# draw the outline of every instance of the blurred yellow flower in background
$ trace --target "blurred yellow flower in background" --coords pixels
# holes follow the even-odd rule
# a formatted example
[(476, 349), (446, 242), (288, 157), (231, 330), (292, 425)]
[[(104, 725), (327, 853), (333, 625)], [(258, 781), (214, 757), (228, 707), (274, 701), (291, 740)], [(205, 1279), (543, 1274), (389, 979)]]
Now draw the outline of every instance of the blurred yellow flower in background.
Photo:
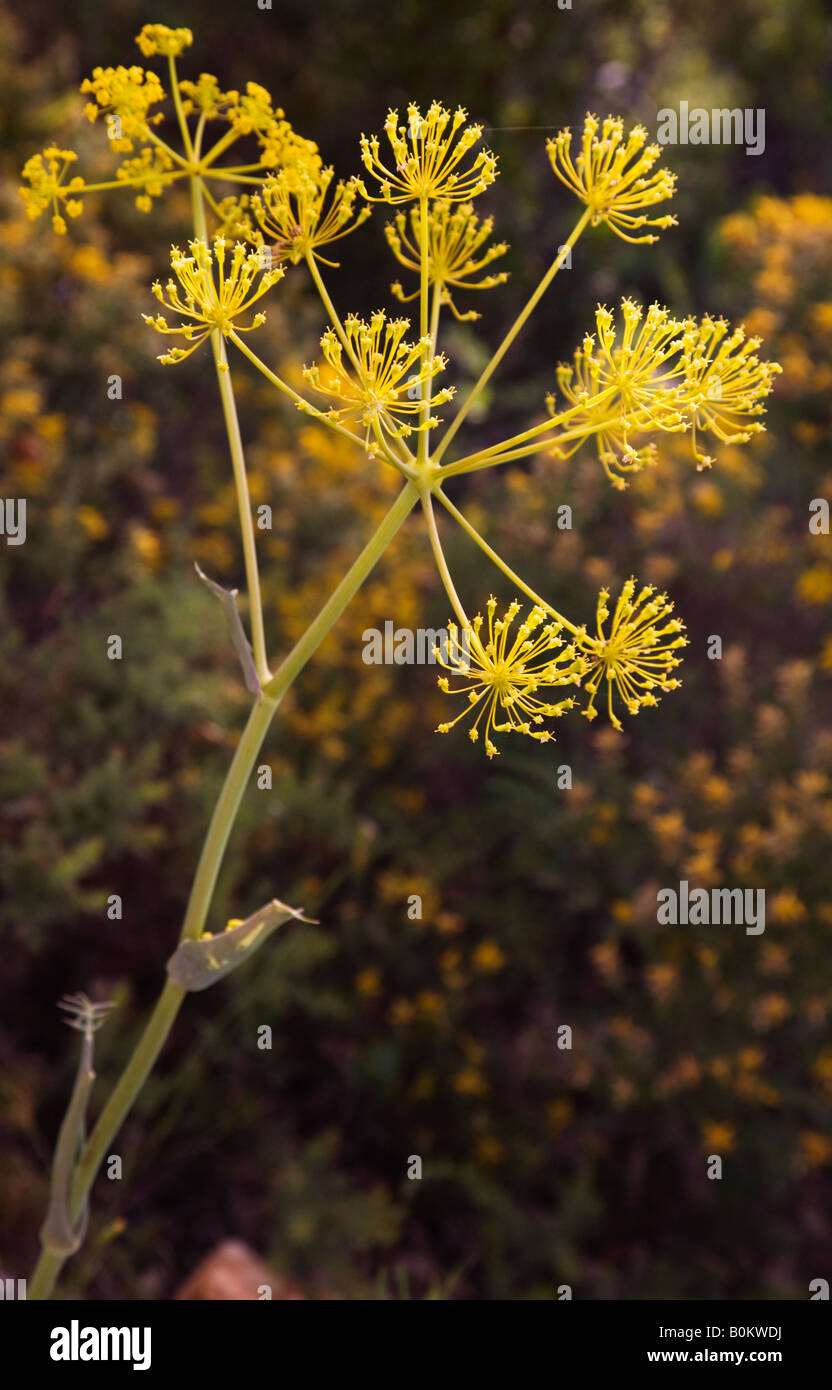
[(736, 1128), (731, 1123), (710, 1121), (702, 1127), (702, 1140), (703, 1146), (708, 1153), (713, 1152), (718, 1154), (730, 1152), (734, 1149), (736, 1141)]

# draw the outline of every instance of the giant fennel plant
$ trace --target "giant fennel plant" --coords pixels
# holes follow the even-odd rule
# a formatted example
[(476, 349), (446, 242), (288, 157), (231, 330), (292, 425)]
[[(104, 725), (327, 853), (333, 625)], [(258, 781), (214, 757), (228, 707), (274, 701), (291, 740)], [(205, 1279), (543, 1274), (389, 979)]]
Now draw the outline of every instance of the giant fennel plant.
[[(63, 1264), (83, 1240), (89, 1191), (107, 1151), (159, 1054), (187, 992), (204, 988), (252, 954), (281, 922), (302, 915), (277, 900), (214, 935), (205, 929), (223, 854), (258, 753), (278, 704), (417, 506), (452, 613), (446, 642), (436, 652), (451, 710), (439, 733), (462, 727), (493, 758), (503, 735), (550, 741), (554, 722), (581, 704), (589, 720), (603, 703), (616, 730), (622, 709), (633, 716), (675, 687), (686, 636), (667, 596), (629, 577), (616, 598), (601, 590), (594, 629), (572, 621), (526, 583), (475, 529), (450, 494), (454, 479), (542, 453), (566, 458), (591, 440), (612, 487), (624, 489), (629, 476), (657, 463), (656, 441), (664, 433), (688, 432), (698, 469), (712, 464), (701, 437), (736, 443), (762, 429), (763, 402), (779, 367), (758, 357), (759, 340), (717, 318), (677, 318), (664, 307), (623, 300), (618, 311), (598, 305), (594, 328), (557, 372), (557, 391), (545, 401), (540, 420), (515, 435), (466, 453), (456, 437), (478, 398), (586, 229), (604, 224), (625, 241), (651, 244), (676, 218), (657, 209), (674, 194), (675, 180), (641, 125), (626, 133), (620, 118), (587, 116), (577, 143), (566, 128), (546, 145), (553, 172), (582, 205), (577, 221), (527, 302), (458, 408), (440, 338), (443, 311), (466, 321), (479, 316), (464, 306), (468, 292), (487, 290), (508, 278), (496, 265), (507, 249), (474, 207), (497, 178), (497, 159), (463, 109), (389, 110), (382, 135), (360, 136), (363, 175), (337, 181), (313, 142), (298, 135), (262, 85), (223, 91), (214, 75), (180, 79), (176, 60), (193, 41), (189, 29), (146, 24), (136, 41), (144, 57), (166, 59), (166, 82), (143, 66), (97, 68), (82, 85), (88, 119), (106, 123), (111, 150), (123, 157), (108, 182), (90, 183), (76, 172), (76, 152), (52, 145), (26, 162), (21, 193), (31, 219), (51, 210), (53, 230), (63, 236), (90, 194), (129, 189), (143, 212), (177, 182), (189, 187), (193, 226), (187, 250), (171, 247), (169, 277), (151, 288), (159, 306), (144, 318), (151, 329), (174, 340), (159, 360), (177, 367), (210, 342), (227, 433), (238, 505), (247, 588), (250, 644), (232, 596), (209, 582), (226, 609), (252, 698), (252, 709), (211, 817), (164, 988), (131, 1058), (86, 1138), (83, 1127), (92, 1078), (92, 1037), (107, 1012), (79, 995), (65, 1000), (70, 1022), (85, 1035), (77, 1078), (56, 1147), (41, 1256), (30, 1283), (30, 1298), (48, 1298)], [(228, 352), (240, 353), (293, 406), (351, 443), (368, 463), (400, 474), (401, 489), (380, 525), (292, 650), (272, 670), (263, 618), (253, 517)], [(386, 239), (407, 280), (390, 286), (399, 303), (413, 303), (413, 318), (337, 313), (324, 278), (335, 244), (369, 218), (374, 203), (391, 207)], [(303, 368), (303, 395), (254, 352), (249, 336), (265, 319), (264, 303), (289, 269), (306, 267), (326, 314), (320, 360)], [(471, 617), (453, 581), (435, 518), (439, 506), (521, 593), (501, 614), (493, 596)]]

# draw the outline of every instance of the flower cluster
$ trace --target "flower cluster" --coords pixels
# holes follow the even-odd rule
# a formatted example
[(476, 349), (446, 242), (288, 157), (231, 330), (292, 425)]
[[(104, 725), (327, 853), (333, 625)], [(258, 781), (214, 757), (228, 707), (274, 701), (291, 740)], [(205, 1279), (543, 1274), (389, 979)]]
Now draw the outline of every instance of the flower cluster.
[(317, 171), (302, 166), (283, 169), (263, 183), (262, 193), (251, 198), (251, 206), (263, 232), (274, 239), (277, 259), (287, 259), (296, 265), (316, 248), (338, 240), (357, 228), (370, 214), (370, 208), (362, 207), (356, 212), (357, 187), (354, 180), (339, 180), (330, 194), (334, 171), (331, 166)]
[[(315, 143), (298, 135), (265, 88), (250, 81), (244, 92), (222, 89), (216, 77), (203, 72), (196, 82), (178, 79), (174, 60), (194, 41), (190, 29), (147, 24), (135, 40), (144, 57), (168, 58), (172, 92), (182, 138), (181, 153), (159, 137), (155, 129), (166, 113), (153, 109), (166, 100), (166, 92), (157, 73), (138, 65), (95, 68), (91, 76), (82, 82), (80, 90), (91, 98), (83, 109), (90, 122), (106, 117), (109, 149), (132, 156), (116, 167), (113, 181), (90, 185), (76, 175), (69, 187), (64, 183), (65, 171), (54, 160), (75, 160), (75, 153), (50, 148), (29, 160), (24, 169), (21, 194), (32, 218), (52, 204), (54, 230), (62, 235), (67, 230), (63, 211), (74, 217), (82, 210), (76, 197), (61, 210), (58, 205), (71, 193), (120, 188), (132, 188), (139, 211), (150, 212), (152, 201), (171, 183), (191, 177), (198, 171), (212, 208), (218, 205), (206, 188), (213, 181), (258, 182), (251, 172), (294, 170), (299, 177), (319, 179), (322, 162)], [(256, 163), (220, 163), (218, 157), (244, 137), (252, 137), (259, 147)], [(218, 219), (220, 234), (238, 227), (248, 237), (254, 228), (243, 212), (247, 199), (224, 199), (235, 204), (234, 211)], [(209, 121), (222, 120), (228, 127), (212, 148), (205, 150), (202, 143)]]
[(546, 718), (558, 718), (575, 705), (574, 696), (555, 701), (540, 698), (538, 693), (578, 683), (588, 667), (573, 643), (565, 647), (560, 622), (546, 620), (548, 616), (543, 607), (535, 606), (513, 634), (511, 630), (521, 606), (513, 600), (503, 618), (495, 618), (497, 601), (492, 595), (487, 602), (487, 634), (480, 635), (484, 619), (479, 613), (470, 624), (461, 628), (450, 622), (446, 654), (440, 645), (433, 650), (438, 661), (462, 683), (452, 689), (448, 677), (438, 677), (439, 688), (445, 693), (465, 696), (466, 705), (453, 721), (439, 724), (437, 732), (446, 733), (469, 714), (475, 715), (468, 733), (473, 742), (478, 741), (482, 725), (485, 752), (490, 759), (498, 753), (491, 733), (519, 732), (543, 743), (553, 738), (551, 732), (541, 726)]
[[(448, 694), (468, 693), (473, 739), (484, 729), (486, 752), (493, 757), (495, 732), (520, 731), (546, 742), (552, 734), (540, 725), (572, 706), (574, 697), (548, 703), (537, 691), (586, 681), (591, 719), (603, 679), (608, 685), (608, 707), (614, 727), (613, 686), (633, 714), (679, 683), (671, 676), (686, 640), (666, 598), (625, 584), (605, 638), (609, 593), (601, 590), (595, 637), (566, 620), (524, 583), (471, 526), (444, 491), (446, 479), (546, 450), (565, 458), (592, 439), (606, 474), (616, 488), (657, 459), (656, 436), (686, 432), (699, 469), (713, 462), (699, 445), (702, 433), (736, 444), (757, 433), (778, 365), (759, 358), (760, 339), (715, 318), (676, 318), (665, 307), (622, 300), (619, 317), (602, 304), (571, 363), (557, 367), (558, 399), (548, 397), (545, 419), (474, 453), (443, 457), (464, 419), (563, 264), (562, 247), (438, 442), (439, 408), (455, 396), (454, 385), (433, 386), (448, 362), (438, 347), (444, 308), (460, 322), (479, 317), (454, 303), (458, 293), (491, 289), (507, 281), (507, 272), (492, 269), (509, 247), (493, 240), (493, 218), (477, 216), (473, 203), (497, 178), (497, 158), (481, 144), (483, 129), (460, 107), (408, 104), (405, 121), (391, 108), (381, 134), (359, 138), (365, 176), (337, 180), (313, 142), (298, 136), (265, 86), (249, 81), (244, 90), (224, 90), (212, 73), (181, 81), (174, 61), (193, 42), (190, 29), (145, 24), (136, 40), (144, 57), (166, 57), (181, 141), (179, 153), (155, 133), (165, 92), (158, 77), (140, 67), (97, 68), (81, 89), (94, 97), (86, 109), (91, 121), (104, 111), (118, 122), (112, 145), (129, 154), (111, 183), (96, 186), (68, 176), (74, 154), (51, 147), (26, 165), (23, 197), (32, 218), (51, 205), (57, 231), (82, 210), (78, 195), (97, 187), (130, 186), (143, 210), (175, 179), (190, 179), (197, 189), (199, 234), (186, 255), (173, 247), (171, 279), (152, 293), (177, 319), (144, 315), (155, 330), (185, 339), (160, 360), (180, 362), (213, 333), (232, 343), (300, 408), (397, 469), (420, 494), (437, 568), (457, 616), (464, 618), (433, 518), (433, 500), (445, 506), (487, 556), (535, 605), (515, 634), (516, 603), (498, 620), (493, 599), (488, 603), (487, 638), (481, 617), (452, 631), (449, 667), (462, 685), (440, 684)], [(626, 133), (621, 118), (586, 115), (577, 151), (567, 128), (546, 144), (553, 172), (586, 207), (567, 242), (570, 248), (586, 226), (604, 224), (627, 242), (655, 242), (655, 230), (676, 224), (672, 215), (655, 211), (675, 192), (675, 175), (656, 166), (662, 151), (639, 124)], [(303, 368), (303, 381), (328, 404), (320, 410), (251, 353), (238, 337), (263, 323), (263, 310), (247, 315), (284, 271), (268, 269), (267, 265), (306, 263), (327, 314), (320, 361)], [(353, 312), (341, 320), (324, 282), (322, 249), (342, 239), (371, 215), (358, 199), (396, 207), (384, 234), (394, 257), (418, 282), (390, 287), (399, 302), (418, 302), (418, 334), (409, 339), (410, 320), (378, 311), (366, 319)], [(256, 142), (255, 162), (227, 163), (227, 152), (241, 138)], [(225, 125), (212, 147), (202, 145), (212, 121)], [(215, 178), (228, 186), (214, 197), (207, 187)], [(213, 218), (213, 251), (203, 228)]]
[(783, 369), (778, 363), (760, 360), (756, 351), (761, 342), (759, 337), (747, 337), (742, 326), (732, 330), (724, 319), (706, 316), (686, 338), (683, 353), (686, 403), (690, 411), (694, 453), (700, 468), (712, 465), (713, 459), (697, 451), (696, 429), (709, 431), (726, 443), (744, 442), (764, 428), (758, 418), (765, 411), (762, 402), (772, 389), (773, 377)]
[(286, 119), (282, 108), (273, 108), (270, 92), (258, 84), (249, 81), (244, 95), (232, 90), (225, 94), (225, 108), (223, 114), (236, 136), (254, 135), (260, 147), (260, 165), (272, 169), (288, 165), (302, 165), (315, 170), (320, 168), (321, 160), (315, 143), (298, 135)]
[(144, 57), (149, 57), (157, 55), (172, 57), (178, 56), (184, 49), (193, 43), (193, 35), (191, 30), (187, 28), (172, 29), (167, 26), (159, 24), (145, 24), (135, 40)]
[[(239, 138), (253, 136), (260, 147), (258, 165), (268, 171), (286, 167), (302, 168), (314, 174), (320, 170), (322, 162), (316, 143), (297, 134), (286, 118), (282, 108), (274, 106), (271, 94), (260, 84), (249, 82), (244, 93), (234, 90), (223, 91), (215, 75), (203, 73), (196, 82), (185, 80), (179, 82), (183, 111), (186, 117), (196, 114), (207, 121), (220, 120), (228, 124), (229, 130), (220, 143), (225, 150)], [(212, 176), (221, 177), (223, 166), (211, 164), (209, 171)], [(236, 172), (236, 166), (231, 166), (226, 172)]]
[(565, 128), (546, 144), (552, 169), (559, 179), (584, 202), (591, 215), (592, 224), (606, 223), (619, 237), (631, 242), (653, 242), (658, 239), (650, 232), (636, 237), (631, 234), (645, 227), (666, 228), (677, 224), (672, 214), (649, 219), (644, 211), (674, 195), (676, 176), (665, 169), (650, 172), (662, 153), (660, 145), (646, 145), (647, 133), (643, 126), (635, 126), (625, 139), (622, 119), (608, 116), (600, 127), (597, 116), (588, 113), (585, 119), (580, 153), (573, 160), (571, 152), (572, 132)]
[(163, 120), (163, 112), (150, 113), (150, 108), (164, 100), (166, 95), (158, 77), (153, 71), (134, 65), (129, 68), (123, 66), (94, 69), (92, 76), (81, 84), (81, 92), (92, 94), (96, 100), (87, 103), (83, 113), (94, 123), (102, 112), (111, 114), (119, 123), (119, 134), (112, 137), (112, 148), (119, 151), (132, 151), (134, 138), (145, 139), (150, 126)]
[(595, 701), (602, 683), (606, 681), (608, 714), (613, 727), (620, 731), (622, 726), (613, 709), (613, 692), (615, 688), (630, 714), (637, 714), (640, 708), (658, 704), (658, 692), (665, 693), (679, 687), (681, 682), (669, 674), (682, 662), (677, 652), (687, 644), (682, 621), (672, 617), (673, 607), (665, 594), (655, 595), (655, 586), (646, 585), (636, 594), (636, 580), (632, 576), (624, 585), (614, 610), (608, 636), (605, 631), (605, 624), (610, 615), (608, 588), (601, 589), (597, 607), (597, 627), (595, 637), (581, 630), (576, 643), (590, 666), (585, 684), (591, 698), (583, 713), (590, 720), (596, 717)]
[[(655, 445), (652, 440), (637, 450), (631, 436), (691, 430), (694, 456), (700, 469), (712, 461), (697, 448), (696, 429), (709, 430), (728, 443), (747, 439), (761, 428), (762, 400), (771, 391), (778, 364), (760, 360), (755, 353), (760, 339), (747, 339), (741, 327), (731, 332), (723, 319), (677, 320), (655, 302), (646, 311), (627, 298), (621, 304), (623, 327), (619, 342), (612, 312), (604, 305), (596, 310), (596, 335), (586, 335), (571, 364), (561, 364), (556, 371), (560, 390), (571, 409), (553, 449), (561, 456), (572, 452), (591, 436), (595, 438), (600, 460), (615, 488), (626, 488), (626, 475), (655, 462)], [(553, 396), (546, 401), (551, 415), (557, 414)]]
[[(655, 461), (655, 444), (650, 440), (641, 451), (632, 447), (631, 434), (685, 429), (677, 377), (667, 366), (681, 354), (685, 323), (672, 317), (666, 310), (653, 303), (644, 317), (642, 308), (627, 298), (621, 304), (624, 327), (618, 345), (613, 314), (605, 305), (596, 310), (596, 335), (586, 335), (580, 348), (574, 353), (573, 365), (559, 364), (556, 375), (562, 396), (575, 409), (567, 424), (568, 452), (573, 452), (589, 436), (595, 436), (600, 461), (614, 486), (620, 489), (626, 486), (624, 474), (636, 472)], [(555, 413), (554, 397), (546, 401), (551, 414)], [(564, 445), (557, 445), (557, 452), (564, 452)]]
[(144, 146), (136, 156), (124, 160), (116, 171), (117, 180), (130, 187), (136, 193), (135, 204), (140, 212), (150, 212), (152, 204), (152, 198), (162, 196), (166, 183), (166, 178), (174, 168), (174, 162), (165, 150), (157, 146)]
[[(447, 366), (444, 355), (428, 356), (429, 340), (407, 342), (404, 336), (410, 326), (408, 318), (388, 320), (384, 311), (377, 311), (368, 322), (354, 315), (345, 319), (343, 343), (334, 327), (327, 329), (320, 341), (329, 371), (323, 371), (317, 364), (304, 369), (304, 379), (318, 391), (338, 403), (335, 416), (356, 414), (369, 434), (377, 429), (390, 438), (404, 438), (414, 431), (430, 428), (438, 423), (437, 417), (411, 423), (421, 413), (423, 386)], [(434, 406), (452, 399), (454, 387), (443, 387), (431, 400)], [(344, 348), (351, 365), (347, 366), (343, 361)]]
[(77, 153), (50, 145), (42, 152), (31, 157), (24, 166), (22, 176), (29, 186), (20, 188), (20, 192), (29, 218), (33, 220), (51, 206), (53, 210), (52, 224), (55, 232), (61, 235), (66, 234), (66, 223), (63, 213), (74, 218), (81, 214), (83, 206), (77, 194), (84, 190), (84, 180), (78, 176), (67, 180), (68, 169), (77, 159)]
[(259, 327), (265, 320), (265, 313), (260, 310), (246, 327), (238, 321), (284, 274), (282, 267), (262, 273), (260, 257), (241, 243), (236, 243), (227, 264), (227, 242), (219, 237), (213, 243), (213, 254), (204, 242), (197, 240), (189, 242), (191, 256), (186, 256), (176, 247), (172, 248), (171, 263), (180, 285), (169, 279), (164, 290), (159, 282), (153, 283), (153, 293), (160, 303), (185, 320), (171, 327), (163, 315), (144, 315), (145, 321), (161, 333), (182, 335), (190, 345), (186, 348), (174, 348), (159, 359), (167, 365), (186, 359), (214, 330), (226, 337), (232, 332), (247, 332)]
[(360, 190), (368, 200), (395, 203), (441, 198), (455, 202), (465, 202), (483, 192), (496, 178), (497, 159), (489, 150), (482, 150), (463, 168), (465, 157), (482, 137), (482, 126), (467, 124), (467, 112), (460, 106), (453, 114), (438, 102), (433, 102), (424, 116), (415, 102), (408, 105), (408, 125), (399, 125), (398, 110), (390, 109), (384, 128), (393, 154), (394, 166), (391, 170), (380, 160), (380, 142), (377, 136), (361, 136), (361, 157), (366, 170), (379, 182), (379, 195), (370, 195), (362, 182), (358, 182)]
[[(427, 212), (428, 283), (439, 291), (442, 303), (448, 306), (459, 321), (471, 321), (480, 318), (475, 311), (460, 314), (454, 303), (449, 289), (479, 290), (493, 288), (509, 279), (507, 272), (482, 274), (484, 270), (508, 250), (508, 243), (501, 242), (486, 246), (493, 229), (493, 218), (478, 219), (470, 202), (454, 206), (448, 200), (440, 199), (431, 204)], [(403, 210), (397, 213), (394, 222), (385, 226), (385, 234), (394, 256), (405, 267), (418, 273), (421, 269), (422, 208), (415, 204), (407, 215)], [(391, 285), (391, 292), (402, 302), (409, 302), (419, 297), (418, 289), (407, 295), (399, 281)]]

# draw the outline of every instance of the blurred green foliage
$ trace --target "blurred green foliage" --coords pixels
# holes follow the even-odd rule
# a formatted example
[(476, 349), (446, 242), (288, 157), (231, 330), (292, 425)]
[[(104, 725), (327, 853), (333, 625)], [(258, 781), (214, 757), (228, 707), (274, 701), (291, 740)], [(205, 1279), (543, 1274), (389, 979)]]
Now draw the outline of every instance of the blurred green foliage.
[[(479, 329), (493, 342), (571, 224), (573, 212), (546, 171), (542, 131), (609, 107), (649, 125), (662, 104), (765, 106), (768, 146), (760, 160), (729, 147), (672, 149), (680, 228), (649, 249), (589, 236), (512, 356), (473, 439), (537, 410), (555, 365), (590, 326), (594, 301), (626, 294), (746, 317), (786, 368), (758, 446), (724, 450), (714, 473), (697, 475), (677, 444), (622, 497), (611, 492), (592, 456), (470, 479), (464, 495), (474, 523), (572, 618), (589, 621), (599, 585), (635, 574), (670, 590), (692, 636), (680, 691), (621, 735), (571, 720), (552, 750), (508, 748), (492, 767), (465, 740), (434, 737), (439, 698), (430, 669), (363, 666), (361, 631), (384, 624), (439, 626), (447, 616), (422, 535), (410, 524), (282, 709), (265, 750), (274, 789), (248, 793), (219, 888), (214, 925), (279, 895), (321, 920), (284, 929), (252, 965), (189, 1005), (120, 1140), (125, 1182), (97, 1184), (91, 1244), (65, 1276), (70, 1297), (165, 1297), (217, 1239), (241, 1235), (311, 1292), (373, 1297), (553, 1298), (563, 1282), (588, 1299), (805, 1297), (809, 1279), (825, 1274), (830, 1240), (832, 928), (829, 538), (808, 533), (810, 499), (831, 496), (830, 436), (832, 204), (820, 195), (830, 184), (829, 15), (821, 2), (578, 0), (570, 13), (543, 3), (282, 5), (245, 15), (183, 3), (156, 15), (128, 0), (107, 7), (83, 0), (65, 17), (36, 0), (3, 19), (0, 265), (2, 495), (29, 498), (26, 546), (0, 549), (2, 942), (0, 1267), (18, 1275), (29, 1267), (45, 1202), (48, 1157), (70, 1082), (73, 1060), (53, 1002), (68, 989), (116, 995), (121, 1009), (98, 1037), (99, 1094), (125, 1061), (172, 950), (209, 811), (245, 714), (246, 699), (218, 608), (193, 575), (193, 560), (224, 584), (241, 582), (233, 497), (218, 401), (205, 353), (172, 372), (140, 320), (169, 242), (186, 236), (187, 204), (170, 199), (148, 221), (126, 199), (101, 201), (63, 241), (26, 222), (14, 193), (15, 169), (51, 136), (97, 149), (70, 90), (95, 63), (132, 62), (132, 36), (148, 18), (194, 27), (194, 68), (264, 83), (343, 175), (357, 168), (357, 136), (409, 99), (460, 101), (488, 125), (503, 168), (489, 208), (513, 245), (512, 280), (489, 297)], [(255, 498), (273, 506), (274, 528), (262, 546), (268, 631), (286, 651), (368, 535), (392, 484), (293, 415), (243, 369), (236, 375)], [(762, 938), (729, 928), (658, 929), (654, 892), (685, 877), (696, 883), (766, 887), (768, 922)], [(393, 275), (377, 216), (346, 247), (333, 290), (342, 308), (375, 308)], [(321, 323), (299, 271), (270, 300), (265, 357), (310, 361)], [(479, 605), (501, 577), (447, 531), (459, 591)], [(482, 347), (468, 324), (449, 334), (449, 354), (472, 376)], [(705, 1154), (725, 1154), (724, 1181), (706, 1181)], [(556, 507), (571, 504), (575, 530), (556, 530)], [(123, 635), (124, 660), (105, 659), (110, 633)], [(109, 894), (123, 896), (124, 920), (106, 918)], [(573, 789), (557, 790), (556, 767), (571, 764)], [(721, 663), (705, 657), (712, 632), (725, 643)], [(112, 372), (124, 379), (123, 401), (106, 396)], [(423, 1158), (422, 1181), (405, 1177), (411, 1154)], [(572, 1051), (556, 1047), (561, 1024), (573, 1027)], [(422, 896), (422, 920), (407, 917), (409, 895)], [(274, 1030), (271, 1051), (256, 1046), (264, 1023)]]

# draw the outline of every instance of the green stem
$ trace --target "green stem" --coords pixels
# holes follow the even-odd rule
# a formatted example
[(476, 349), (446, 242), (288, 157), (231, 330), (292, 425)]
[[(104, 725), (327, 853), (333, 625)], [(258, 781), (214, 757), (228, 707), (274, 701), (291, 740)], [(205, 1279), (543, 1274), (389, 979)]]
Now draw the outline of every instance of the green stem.
[(266, 651), (264, 624), (254, 529), (243, 448), (230, 372), (228, 368), (224, 341), (217, 332), (210, 336), (217, 338), (218, 358), (215, 353), (219, 387), (231, 454), (243, 546), (255, 664), (262, 686), (271, 678)]
[(503, 451), (513, 450), (525, 443), (535, 439), (539, 441), (532, 451), (543, 451), (549, 442), (544, 436), (549, 431), (557, 430), (574, 415), (588, 414), (600, 406), (620, 388), (614, 385), (601, 392), (523, 431), (494, 445), (459, 459), (443, 467), (442, 476), (454, 476), (487, 462), (502, 463), (506, 458), (520, 456), (515, 453), (509, 454)]
[(189, 172), (189, 165), (187, 160), (185, 159), (159, 136), (148, 126), (145, 129), (145, 136), (179, 165), (182, 172)]
[(430, 493), (425, 491), (421, 496), (422, 506), (426, 520), (431, 547), (444, 587), (457, 616), (464, 627), (470, 626), (469, 620), (455, 588), (440, 540)]
[[(81, 193), (85, 195), (92, 192), (106, 191), (112, 189), (124, 190), (132, 187), (141, 186), (144, 175), (132, 179), (114, 180), (93, 184), (85, 184)], [(159, 175), (160, 182), (166, 186), (174, 181), (188, 177), (188, 172), (186, 168), (178, 171), (170, 172)]]
[[(428, 199), (423, 195), (420, 200), (420, 338), (425, 341), (429, 336), (429, 250)], [(424, 465), (428, 457), (429, 433), (426, 423), (430, 415), (430, 384), (425, 380), (422, 384), (422, 402), (419, 414), (421, 429), (418, 442), (417, 455), (419, 464)], [(430, 347), (426, 344), (422, 352), (422, 362), (425, 366), (430, 356)]]
[[(310, 417), (347, 439), (368, 454), (366, 441), (335, 421), (325, 412), (317, 410), (303, 397), (269, 369), (233, 329), (229, 334), (229, 338), (241, 352), (267, 379), (297, 404)], [(377, 442), (387, 461), (406, 477), (413, 476), (407, 461), (396, 457), (387, 445), (377, 429)]]
[[(216, 329), (210, 336), (223, 412), (231, 456), (243, 548), (255, 664), (261, 684), (265, 684), (271, 677), (267, 656), (256, 544), (244, 453), (233, 388), (223, 338)], [(201, 180), (195, 177), (191, 179), (192, 207), (195, 235), (207, 245), (207, 230)]]
[(169, 55), (168, 60), (171, 89), (178, 121), (188, 161), (192, 163), (194, 159), (194, 152), (190, 134), (183, 108), (176, 70), (175, 56)]
[[(167, 1037), (185, 993), (180, 987), (168, 980), (136, 1049), (99, 1118), (77, 1164), (71, 1189), (69, 1210), (72, 1223), (77, 1222), (98, 1169), (112, 1141), (148, 1075)], [(43, 1249), (28, 1285), (27, 1296), (32, 1302), (48, 1299), (67, 1256), (51, 1249)]]
[(497, 466), (550, 450), (560, 450), (561, 445), (568, 442), (574, 445), (567, 456), (571, 456), (581, 444), (595, 434), (602, 433), (618, 423), (621, 417), (612, 417), (591, 425), (587, 425), (557, 433), (551, 438), (541, 438), (526, 445), (502, 454), (493, 454), (489, 451), (457, 461), (442, 468), (439, 475), (441, 480)]
[(431, 344), (430, 349), (430, 356), (433, 357), (437, 355), (438, 333), (440, 314), (443, 296), (443, 287), (438, 281), (435, 285), (432, 303), (430, 331)]
[(232, 128), (224, 134), (200, 161), (202, 168), (205, 169), (212, 165), (222, 152), (232, 144), (238, 137), (238, 132)]
[(223, 168), (217, 169), (210, 167), (205, 172), (205, 176), (217, 179), (221, 181), (232, 182), (255, 185), (262, 188), (263, 180), (263, 176), (258, 177), (241, 174), (236, 172), (231, 169), (227, 170)]
[(200, 115), (198, 120), (195, 134), (193, 139), (194, 161), (201, 161), (202, 141), (207, 118), (204, 110)]
[(304, 413), (326, 425), (334, 431), (357, 445), (366, 453), (364, 440), (330, 418), (326, 412), (319, 411), (268, 367), (233, 329), (229, 334), (230, 339), (240, 351), (270, 382), (291, 399)]
[[(317, 649), (388, 546), (419, 498), (418, 490), (409, 482), (402, 490), (366, 546), (302, 638), (292, 650), (253, 707), (213, 814), (194, 879), (181, 936), (196, 940), (202, 933), (221, 862), (247, 782), (280, 699)], [(70, 1198), (70, 1220), (76, 1223), (100, 1166), (163, 1047), (186, 993), (169, 978), (129, 1062), (110, 1096), (84, 1148), (75, 1171)], [(67, 1256), (44, 1249), (29, 1282), (28, 1297), (33, 1300), (48, 1299)]]
[(578, 628), (554, 609), (551, 605), (525, 583), (521, 578), (484, 539), (462, 513), (446, 496), (438, 486), (434, 491), (435, 495), (448, 512), (498, 569), (535, 603), (550, 613), (573, 634), (577, 634)]
[(257, 756), (275, 712), (279, 698), (267, 697), (263, 694), (255, 703), (237, 747), (219, 798), (215, 806), (201, 853), (184, 918), (180, 939), (199, 939), (202, 933), (228, 839)]
[(284, 661), (263, 692), (265, 697), (279, 699), (305, 665), (380, 558), (419, 499), (419, 491), (413, 483), (407, 482), (373, 536), (308, 629)]
[(318, 266), (314, 251), (310, 250), (306, 255), (306, 260), (318, 292), (332, 324), (338, 335), (356, 372), (360, 373), (359, 364), (352, 346), (329, 294)]
[(507, 333), (441, 440), (434, 454), (435, 461), (439, 461), (474, 403), (547, 289), (590, 219), (591, 211), (586, 209), (567, 240), (560, 248), (554, 260), (525, 306)]

